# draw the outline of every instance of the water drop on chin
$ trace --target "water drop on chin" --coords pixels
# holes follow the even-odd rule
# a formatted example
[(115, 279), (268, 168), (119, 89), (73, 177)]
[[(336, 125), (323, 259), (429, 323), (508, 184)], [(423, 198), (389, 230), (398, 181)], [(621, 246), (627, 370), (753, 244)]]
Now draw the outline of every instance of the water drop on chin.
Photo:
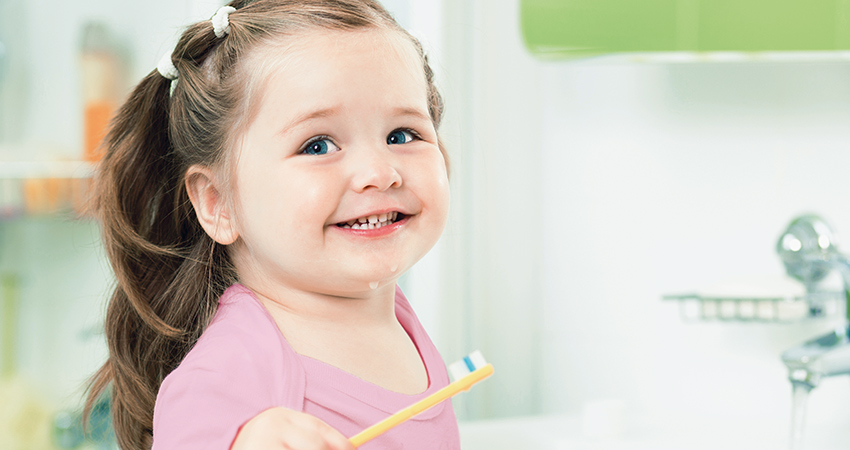
[(370, 288), (374, 290), (375, 289), (378, 287), (378, 281), (374, 281), (369, 283)]
[(391, 272), (393, 273), (397, 271), (399, 266), (395, 265), (391, 267)]

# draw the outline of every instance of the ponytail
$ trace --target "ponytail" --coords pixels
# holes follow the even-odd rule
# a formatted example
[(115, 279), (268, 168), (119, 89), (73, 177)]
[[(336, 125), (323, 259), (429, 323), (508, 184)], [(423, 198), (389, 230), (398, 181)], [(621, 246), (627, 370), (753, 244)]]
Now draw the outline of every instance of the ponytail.
[(101, 224), (106, 251), (118, 282), (106, 312), (105, 330), (110, 357), (92, 379), (86, 406), (86, 417), (97, 398), (111, 385), (113, 424), (121, 449), (149, 449), (151, 445), (153, 411), (156, 394), (164, 377), (174, 369), (198, 339), (216, 310), (218, 296), (236, 279), (225, 251), (204, 233), (195, 217), (183, 184), (183, 178), (187, 165), (174, 151), (169, 139), (168, 125), (170, 81), (154, 71), (141, 82), (115, 118), (106, 139), (107, 152), (98, 169), (95, 181), (94, 211)]

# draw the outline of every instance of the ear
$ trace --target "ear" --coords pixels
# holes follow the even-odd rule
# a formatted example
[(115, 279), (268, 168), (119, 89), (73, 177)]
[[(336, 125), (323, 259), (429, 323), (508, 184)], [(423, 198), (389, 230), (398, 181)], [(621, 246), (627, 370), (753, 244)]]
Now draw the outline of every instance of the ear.
[(239, 236), (234, 219), (232, 208), (226, 197), (221, 191), (214, 172), (208, 167), (193, 164), (186, 172), (185, 183), (188, 195), (201, 225), (207, 234), (216, 242), (223, 245), (232, 244)]

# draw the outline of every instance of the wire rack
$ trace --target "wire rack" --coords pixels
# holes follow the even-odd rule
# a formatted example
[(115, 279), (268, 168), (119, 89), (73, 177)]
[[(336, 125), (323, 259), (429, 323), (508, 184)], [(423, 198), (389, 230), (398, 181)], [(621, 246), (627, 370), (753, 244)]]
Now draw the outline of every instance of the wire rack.
[(778, 297), (729, 297), (706, 296), (694, 293), (665, 295), (661, 298), (667, 301), (674, 301), (678, 303), (681, 317), (688, 321), (741, 321), (764, 322), (792, 322), (821, 317), (833, 317), (842, 313), (842, 306), (846, 300), (844, 292), (816, 292), (798, 296)]

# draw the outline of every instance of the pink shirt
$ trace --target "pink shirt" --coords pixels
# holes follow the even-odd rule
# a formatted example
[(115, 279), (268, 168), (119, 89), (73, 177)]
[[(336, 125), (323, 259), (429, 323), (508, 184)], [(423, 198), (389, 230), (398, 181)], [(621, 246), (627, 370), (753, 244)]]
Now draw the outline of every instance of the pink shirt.
[[(418, 349), (429, 377), (429, 388), (421, 394), (407, 395), (389, 391), (322, 362), (296, 353), (282, 335), (269, 313), (249, 289), (237, 284), (227, 289), (219, 301), (219, 308), (210, 325), (179, 366), (164, 379), (157, 396), (153, 422), (153, 450), (228, 450), (242, 424), (266, 409), (279, 406), (311, 414), (326, 422), (347, 437), (351, 437), (374, 423), (446, 386), (449, 381), (443, 361), (400, 290), (396, 288), (395, 310), (397, 318)], [(451, 402), (446, 401), (360, 447), (364, 450), (391, 449), (418, 450), (460, 450), (458, 427)]]

